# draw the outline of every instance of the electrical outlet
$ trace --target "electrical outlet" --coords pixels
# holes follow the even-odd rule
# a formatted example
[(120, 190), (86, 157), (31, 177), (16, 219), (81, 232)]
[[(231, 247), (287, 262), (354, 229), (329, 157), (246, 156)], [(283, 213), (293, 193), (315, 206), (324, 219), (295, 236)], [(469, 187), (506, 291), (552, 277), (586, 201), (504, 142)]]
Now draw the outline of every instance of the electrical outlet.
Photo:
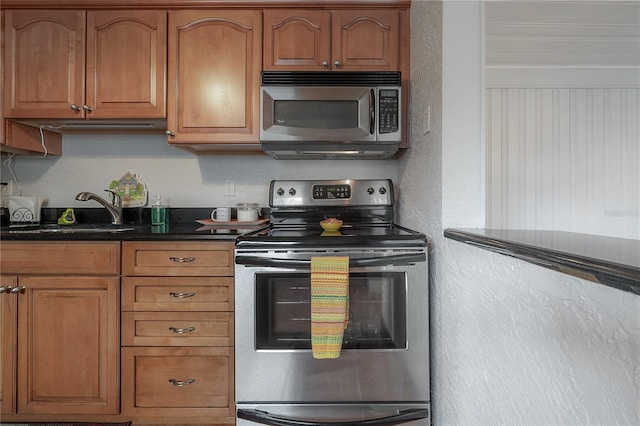
[(225, 180), (224, 185), (224, 196), (234, 196), (235, 194), (235, 184), (234, 180)]

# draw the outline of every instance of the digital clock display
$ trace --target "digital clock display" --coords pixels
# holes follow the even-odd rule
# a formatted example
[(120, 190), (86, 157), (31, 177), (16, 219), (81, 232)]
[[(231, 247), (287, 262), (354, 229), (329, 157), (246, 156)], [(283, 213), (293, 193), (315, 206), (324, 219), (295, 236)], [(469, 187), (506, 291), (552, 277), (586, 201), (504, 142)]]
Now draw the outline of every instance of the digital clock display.
[(351, 198), (351, 185), (313, 185), (313, 199), (347, 199)]

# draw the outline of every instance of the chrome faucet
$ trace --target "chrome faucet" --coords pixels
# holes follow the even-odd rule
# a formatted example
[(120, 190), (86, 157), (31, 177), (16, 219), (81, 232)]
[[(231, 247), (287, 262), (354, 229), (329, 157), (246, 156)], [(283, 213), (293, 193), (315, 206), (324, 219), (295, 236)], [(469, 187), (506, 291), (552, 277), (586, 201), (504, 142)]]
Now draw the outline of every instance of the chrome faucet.
[(122, 224), (122, 200), (118, 193), (114, 191), (110, 190), (104, 190), (111, 194), (111, 202), (107, 201), (101, 197), (91, 192), (81, 192), (76, 195), (76, 200), (83, 201), (87, 201), (92, 199), (102, 205), (108, 210), (112, 217), (112, 224), (118, 225)]

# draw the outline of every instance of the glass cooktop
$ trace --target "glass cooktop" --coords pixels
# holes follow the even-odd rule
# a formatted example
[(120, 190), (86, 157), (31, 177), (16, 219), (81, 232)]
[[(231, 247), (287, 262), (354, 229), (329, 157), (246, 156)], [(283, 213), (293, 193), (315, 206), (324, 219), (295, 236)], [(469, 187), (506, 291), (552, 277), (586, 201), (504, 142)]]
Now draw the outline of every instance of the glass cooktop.
[(422, 233), (393, 224), (361, 225), (353, 225), (345, 224), (337, 231), (325, 231), (318, 225), (280, 225), (267, 227), (238, 237), (236, 241), (236, 248), (254, 247), (253, 248), (261, 247), (303, 246), (308, 247), (319, 246), (323, 247), (337, 245), (363, 246), (368, 247), (377, 246), (426, 246), (426, 236)]

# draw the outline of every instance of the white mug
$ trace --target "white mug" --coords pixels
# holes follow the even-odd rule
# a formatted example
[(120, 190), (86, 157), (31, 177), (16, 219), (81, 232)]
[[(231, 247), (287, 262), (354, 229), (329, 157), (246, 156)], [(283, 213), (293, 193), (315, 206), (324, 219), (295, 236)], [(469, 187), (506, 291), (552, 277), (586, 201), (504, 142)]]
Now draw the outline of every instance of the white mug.
[(240, 222), (250, 222), (258, 220), (258, 204), (250, 203), (241, 203), (237, 205), (237, 220)]
[(227, 222), (231, 220), (231, 208), (229, 207), (221, 207), (214, 209), (211, 213), (211, 219), (214, 221), (223, 222)]

